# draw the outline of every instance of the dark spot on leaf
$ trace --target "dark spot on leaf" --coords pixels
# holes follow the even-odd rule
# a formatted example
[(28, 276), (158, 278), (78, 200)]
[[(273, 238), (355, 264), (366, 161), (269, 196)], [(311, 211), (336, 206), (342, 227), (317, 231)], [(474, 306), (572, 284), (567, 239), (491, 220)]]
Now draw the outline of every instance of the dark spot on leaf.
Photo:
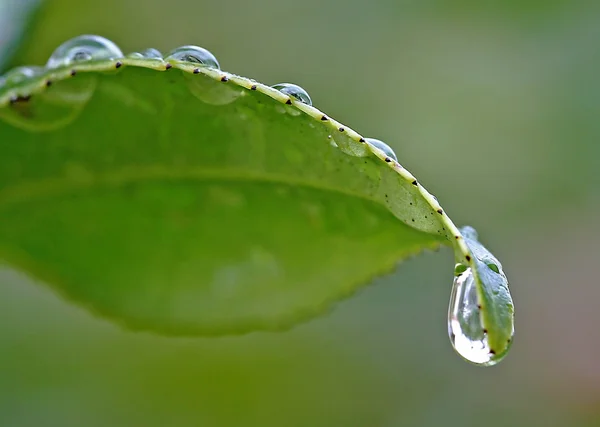
[(222, 76), (221, 78), (221, 82), (227, 82), (229, 80), (227, 76)]
[(12, 104), (15, 104), (26, 103), (31, 99), (31, 95), (27, 95), (25, 96), (21, 96), (11, 97), (9, 101), (11, 105)]
[(385, 160), (387, 163), (391, 162), (391, 159), (388, 157), (386, 157)]
[(167, 70), (171, 69), (172, 67), (173, 66), (169, 63), (166, 63), (165, 68)]
[(329, 118), (325, 115), (324, 114), (321, 118), (322, 121), (327, 121), (328, 119)]
[(200, 72), (201, 71), (197, 68), (196, 67), (193, 71), (194, 74), (199, 74)]
[(415, 180), (411, 183), (416, 186), (418, 185), (418, 184), (417, 180)]
[(47, 80), (45, 83), (46, 87), (50, 87), (52, 85), (52, 81), (51, 80)]
[(456, 235), (455, 237), (457, 240), (460, 239), (461, 236), (460, 235)]
[(364, 143), (365, 142), (366, 142), (364, 138), (361, 137), (359, 141), (360, 142)]
[(257, 90), (257, 86), (256, 85), (252, 85), (250, 89), (253, 90)]
[(488, 330), (487, 329), (483, 329), (483, 333), (486, 334), (488, 333)]
[(413, 222), (415, 222), (415, 219), (413, 218), (410, 220)]
[(491, 349), (490, 349), (489, 353), (493, 355), (497, 354), (496, 353), (495, 350)]
[(443, 214), (443, 210), (442, 209), (438, 209), (437, 211), (439, 214)]
[(340, 132), (344, 132), (346, 130), (342, 127), (340, 127), (339, 130)]
[(115, 68), (117, 68), (117, 69), (121, 67), (122, 66), (122, 62), (118, 61), (115, 63)]
[(292, 103), (291, 99), (288, 99), (286, 102), (287, 105), (292, 105)]
[(465, 257), (467, 261), (471, 261), (471, 256), (470, 255), (466, 255), (466, 257)]
[(71, 76), (75, 76), (77, 73), (77, 71), (75, 70), (71, 70), (70, 74)]

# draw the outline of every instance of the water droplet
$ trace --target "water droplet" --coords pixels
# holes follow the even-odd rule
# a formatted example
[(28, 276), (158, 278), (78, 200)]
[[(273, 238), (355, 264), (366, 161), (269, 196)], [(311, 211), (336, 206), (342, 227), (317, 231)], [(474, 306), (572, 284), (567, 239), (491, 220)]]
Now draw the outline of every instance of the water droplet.
[(150, 49), (147, 49), (142, 52), (133, 52), (126, 55), (128, 58), (143, 59), (141, 58), (150, 59), (154, 59), (162, 61), (163, 59), (162, 53), (156, 49), (152, 48), (148, 48)]
[(46, 65), (47, 68), (56, 68), (83, 61), (100, 60), (123, 58), (123, 54), (119, 48), (111, 41), (105, 38), (94, 35), (82, 35), (69, 40), (58, 47), (50, 57)]
[(474, 277), (471, 268), (467, 268), (455, 278), (452, 290), (448, 315), (448, 328), (450, 339), (456, 351), (467, 360), (473, 363), (486, 366), (490, 366), (498, 362), (500, 358), (492, 352), (488, 344), (487, 336), (482, 321), (481, 310)]
[(166, 59), (168, 61), (174, 60), (176, 61), (196, 63), (211, 68), (220, 69), (220, 65), (214, 55), (209, 51), (203, 48), (196, 46), (189, 45), (187, 46), (183, 46), (175, 49), (169, 53)]
[(31, 78), (44, 72), (44, 67), (26, 66), (20, 66), (22, 67), (17, 67), (9, 71), (4, 75), (0, 79), (0, 86), (7, 85), (16, 85), (29, 78)]
[(365, 138), (366, 142), (370, 144), (372, 146), (384, 152), (385, 155), (397, 161), (397, 157), (394, 151), (387, 144), (380, 140), (372, 138)]
[(302, 88), (294, 84), (288, 83), (282, 83), (271, 86), (271, 87), (279, 91), (296, 99), (305, 104), (312, 106), (312, 101), (310, 97), (306, 91)]
[(150, 59), (158, 59), (162, 61), (163, 57), (162, 53), (158, 50), (154, 48), (148, 48), (141, 52), (142, 57)]

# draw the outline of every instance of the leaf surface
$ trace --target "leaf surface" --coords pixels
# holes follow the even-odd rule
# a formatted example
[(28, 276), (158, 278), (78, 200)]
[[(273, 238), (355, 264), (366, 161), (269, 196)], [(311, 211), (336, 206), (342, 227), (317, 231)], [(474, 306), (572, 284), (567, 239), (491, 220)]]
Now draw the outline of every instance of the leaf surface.
[(434, 198), (400, 164), (366, 142), (362, 136), (322, 112), (283, 93), (249, 79), (191, 63), (132, 58), (76, 63), (0, 88), (0, 233), (0, 258), (51, 285), (64, 296), (128, 327), (177, 335), (205, 335), (243, 333), (261, 329), (281, 329), (317, 315), (411, 255), (449, 243), (454, 245), (458, 260), (468, 264), (470, 252), (461, 235)]

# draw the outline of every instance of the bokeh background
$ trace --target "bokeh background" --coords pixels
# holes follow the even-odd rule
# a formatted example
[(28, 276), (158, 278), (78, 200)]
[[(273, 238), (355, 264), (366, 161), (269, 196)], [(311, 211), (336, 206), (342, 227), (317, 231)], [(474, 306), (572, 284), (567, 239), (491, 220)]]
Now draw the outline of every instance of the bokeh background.
[(125, 331), (62, 300), (45, 287), (5, 267), (0, 270), (0, 426), (26, 426), (389, 427), (406, 426), (600, 426), (600, 287), (598, 283), (600, 188), (600, 2), (549, 0), (472, 1), (468, 0), (295, 1), (109, 0), (86, 2), (78, 0), (47, 0), (17, 58), (20, 63), (43, 64), (56, 45), (80, 33), (97, 33), (112, 39), (126, 52), (153, 46), (165, 52), (182, 44), (196, 44), (212, 50), (224, 69), (271, 84), (289, 80), (307, 89), (317, 107), (363, 134), (385, 140), (395, 149), (400, 161), (436, 196), (456, 223), (476, 226), (484, 243), (500, 258), (509, 277), (516, 308), (516, 336), (511, 352), (502, 364), (487, 370), (467, 364), (454, 353), (447, 337), (446, 313), (452, 278), (452, 256), (449, 250), (425, 255), (401, 265), (393, 275), (382, 278), (324, 316), (282, 333), (257, 333), (238, 338), (208, 339), (171, 339)]

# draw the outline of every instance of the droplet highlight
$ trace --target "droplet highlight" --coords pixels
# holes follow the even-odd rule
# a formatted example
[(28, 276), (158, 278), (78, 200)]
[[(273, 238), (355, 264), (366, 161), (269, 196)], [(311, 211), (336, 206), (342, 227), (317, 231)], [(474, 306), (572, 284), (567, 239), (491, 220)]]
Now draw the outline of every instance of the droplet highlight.
[(103, 37), (95, 35), (82, 35), (69, 40), (58, 47), (50, 57), (46, 65), (47, 68), (56, 68), (73, 64), (78, 62), (102, 60), (123, 58), (123, 54), (117, 45), (111, 41)]
[(271, 86), (271, 87), (287, 95), (288, 95), (305, 104), (312, 106), (312, 101), (307, 91), (301, 87), (297, 85), (289, 83), (281, 83)]
[(174, 60), (177, 61), (194, 63), (211, 68), (220, 69), (220, 65), (214, 55), (209, 50), (197, 46), (189, 45), (187, 46), (183, 46), (173, 50), (168, 55), (166, 59), (168, 61)]
[(386, 156), (391, 158), (396, 161), (398, 160), (396, 155), (394, 151), (387, 144), (380, 140), (373, 138), (365, 138), (366, 142), (370, 145), (382, 151)]

